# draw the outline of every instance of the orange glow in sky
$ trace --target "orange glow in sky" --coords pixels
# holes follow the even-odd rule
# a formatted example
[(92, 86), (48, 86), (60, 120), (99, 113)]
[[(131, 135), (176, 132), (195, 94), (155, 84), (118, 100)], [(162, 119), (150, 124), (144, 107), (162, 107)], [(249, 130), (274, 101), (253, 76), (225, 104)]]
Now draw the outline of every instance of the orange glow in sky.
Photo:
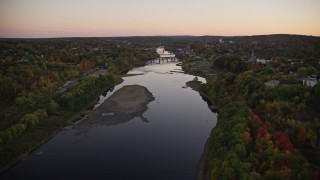
[(298, 34), (320, 36), (320, 0), (203, 0), (94, 0), (0, 0), (0, 37), (74, 37), (111, 36), (178, 35), (245, 35), (268, 34)]

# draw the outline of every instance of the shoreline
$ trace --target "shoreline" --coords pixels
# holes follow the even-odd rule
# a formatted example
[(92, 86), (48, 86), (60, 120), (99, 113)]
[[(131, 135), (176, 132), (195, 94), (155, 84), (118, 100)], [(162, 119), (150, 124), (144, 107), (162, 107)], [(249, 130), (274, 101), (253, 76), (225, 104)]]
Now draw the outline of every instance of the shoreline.
[(196, 91), (204, 98), (205, 98), (204, 100), (210, 103), (209, 109), (213, 111), (214, 112), (218, 112), (218, 106), (213, 102), (209, 96), (202, 91), (201, 92), (201, 88), (202, 82), (193, 80), (191, 81), (186, 82), (186, 85), (192, 89), (192, 90)]
[[(82, 120), (76, 127), (80, 126), (82, 122), (85, 122), (88, 118), (80, 120), (84, 115), (89, 115), (97, 110), (88, 110), (88, 108), (97, 104), (97, 99), (95, 99), (85, 108), (75, 113), (68, 114), (66, 120), (62, 123), (61, 123), (59, 128), (55, 130), (50, 132), (47, 136), (37, 143), (35, 143), (32, 147), (27, 149), (22, 153), (20, 154), (8, 164), (0, 169), (0, 175), (2, 175), (9, 171), (13, 167), (26, 160), (29, 155), (35, 151), (44, 144), (46, 143), (56, 136), (63, 130), (65, 126), (71, 125), (76, 122)], [(138, 91), (138, 99), (133, 99), (136, 108), (136, 112), (127, 115), (125, 118), (129, 118), (132, 116), (138, 116), (142, 117), (143, 112), (147, 109), (146, 105), (153, 101), (155, 99), (152, 94), (148, 89), (142, 86), (136, 85), (129, 86), (125, 86), (117, 91), (105, 101), (101, 106), (102, 107), (109, 99), (109, 98), (114, 97), (112, 98), (118, 100), (122, 94), (129, 94), (132, 100), (134, 94), (127, 92), (132, 92), (132, 90)], [(118, 81), (114, 86), (118, 85), (123, 81)], [(33, 134), (33, 132), (29, 132), (26, 136)], [(57, 116), (52, 116), (51, 118), (60, 118)], [(116, 92), (119, 95), (113, 96)], [(124, 104), (127, 102), (119, 102)]]
[[(201, 156), (197, 166), (197, 170), (196, 179), (199, 180), (209, 180), (210, 178), (209, 161), (208, 157), (209, 157), (208, 147), (208, 143), (210, 138), (210, 135), (214, 128), (214, 126), (210, 132), (210, 133), (203, 149), (203, 152)], [(191, 81), (186, 82), (186, 85), (192, 89), (193, 90), (199, 92), (200, 96), (202, 96), (202, 98), (206, 98), (203, 100), (208, 101), (209, 101), (211, 105), (208, 104), (208, 108), (212, 111), (216, 113), (218, 113), (218, 108), (213, 102), (205, 93), (201, 91), (201, 88), (202, 82), (193, 80)]]
[(209, 172), (209, 164), (208, 155), (209, 157), (208, 146), (209, 138), (208, 138), (205, 144), (202, 155), (201, 156), (197, 166), (197, 171), (196, 176), (197, 174), (197, 180), (208, 180), (210, 179)]
[[(64, 114), (57, 115), (48, 117), (48, 118), (44, 120), (54, 121), (56, 119), (62, 121), (52, 125), (58, 127), (54, 130), (52, 130), (48, 129), (48, 135), (47, 135), (37, 142), (33, 142), (35, 143), (30, 146), (32, 147), (27, 148), (22, 152), (16, 154), (18, 155), (14, 158), (7, 164), (2, 167), (0, 167), (0, 176), (4, 174), (12, 168), (21, 162), (22, 162), (33, 152), (41, 146), (55, 137), (58, 133), (62, 131), (64, 127), (74, 123), (75, 122), (81, 119), (83, 115), (87, 114), (91, 111), (90, 107), (98, 103), (97, 99), (100, 95), (106, 91), (106, 89), (101, 91), (102, 92), (97, 95), (97, 98), (95, 98), (86, 106), (80, 110), (76, 112), (67, 112)], [(123, 81), (122, 77), (120, 75), (120, 78), (116, 78), (116, 80), (112, 87), (114, 88), (117, 85), (122, 83)], [(20, 138), (27, 138), (27, 136), (32, 136), (32, 134), (34, 134), (37, 129), (32, 129), (32, 130)], [(40, 127), (36, 127), (34, 128), (38, 128), (42, 129)], [(61, 120), (61, 119), (65, 119), (66, 120)]]

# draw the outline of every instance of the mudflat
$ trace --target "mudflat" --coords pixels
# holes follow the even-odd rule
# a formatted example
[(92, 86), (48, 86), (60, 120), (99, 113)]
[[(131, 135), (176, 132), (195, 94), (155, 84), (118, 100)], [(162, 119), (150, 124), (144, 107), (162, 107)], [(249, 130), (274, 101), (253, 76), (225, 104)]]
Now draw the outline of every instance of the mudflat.
[(149, 92), (147, 88), (139, 85), (129, 85), (125, 86), (118, 90), (111, 96), (100, 106), (96, 109), (90, 111), (87, 117), (75, 126), (80, 130), (84, 130), (94, 125), (114, 125), (127, 122), (131, 120), (136, 117), (140, 117), (143, 122), (148, 122), (147, 118), (143, 117), (143, 113), (148, 109), (147, 105), (151, 102), (155, 100), (151, 92)]

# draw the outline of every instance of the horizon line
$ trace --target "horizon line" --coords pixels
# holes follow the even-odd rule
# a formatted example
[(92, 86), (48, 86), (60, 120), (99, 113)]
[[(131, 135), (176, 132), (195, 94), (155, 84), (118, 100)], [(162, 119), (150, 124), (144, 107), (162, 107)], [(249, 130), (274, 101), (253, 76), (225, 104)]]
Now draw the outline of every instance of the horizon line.
[(314, 35), (296, 34), (292, 34), (281, 33), (277, 34), (262, 34), (244, 35), (129, 35), (111, 36), (58, 36), (40, 37), (0, 37), (0, 39), (55, 39), (74, 38), (123, 38), (128, 37), (126, 38), (135, 37), (243, 37), (262, 36), (283, 35), (298, 36), (320, 37), (320, 35), (318, 36)]

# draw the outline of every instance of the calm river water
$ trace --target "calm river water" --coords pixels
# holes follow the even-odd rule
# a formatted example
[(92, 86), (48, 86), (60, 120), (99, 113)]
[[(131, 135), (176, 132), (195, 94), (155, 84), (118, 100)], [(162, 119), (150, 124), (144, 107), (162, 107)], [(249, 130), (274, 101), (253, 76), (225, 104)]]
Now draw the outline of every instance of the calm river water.
[[(81, 120), (65, 128), (52, 139), (37, 149), (24, 161), (15, 166), (2, 176), (3, 179), (94, 179), (121, 180), (168, 180), (172, 179), (179, 180), (192, 180), (196, 179), (197, 166), (203, 151), (207, 139), (211, 130), (216, 124), (216, 114), (210, 111), (207, 104), (198, 93), (189, 88), (184, 87), (187, 81), (193, 80), (194, 76), (182, 73), (181, 67), (176, 66), (177, 62), (156, 62), (132, 70), (127, 73), (140, 75), (124, 77), (124, 82), (114, 88), (113, 92), (124, 86), (137, 84), (146, 87), (156, 99), (148, 104), (148, 110), (144, 112), (143, 117), (147, 118), (149, 122), (142, 121), (140, 117), (136, 117), (128, 122), (109, 126), (100, 122), (86, 123), (86, 126), (77, 127)], [(100, 100), (96, 107), (113, 93), (109, 91), (106, 96), (100, 96)], [(206, 79), (199, 78), (202, 82)]]

